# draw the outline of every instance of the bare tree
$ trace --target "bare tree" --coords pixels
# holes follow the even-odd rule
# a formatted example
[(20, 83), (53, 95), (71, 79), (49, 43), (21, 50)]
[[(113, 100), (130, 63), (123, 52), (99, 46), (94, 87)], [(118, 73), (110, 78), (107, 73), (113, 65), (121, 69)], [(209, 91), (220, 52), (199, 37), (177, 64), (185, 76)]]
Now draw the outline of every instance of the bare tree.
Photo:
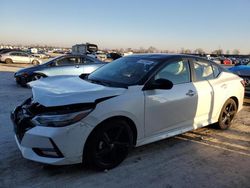
[(212, 54), (221, 55), (223, 54), (223, 50), (221, 49), (217, 49), (216, 51), (215, 49), (212, 53)]
[(156, 53), (158, 51), (155, 47), (151, 46), (147, 49), (148, 53)]
[(234, 49), (232, 53), (232, 54), (237, 55), (241, 54), (239, 53), (241, 52), (237, 49)]
[(185, 49), (184, 52), (186, 54), (191, 54), (191, 50), (189, 49)]
[(205, 54), (205, 52), (202, 48), (198, 48), (194, 50), (195, 55), (196, 54), (201, 54), (199, 55)]
[(140, 47), (138, 51), (138, 53), (145, 53), (147, 51), (142, 47)]

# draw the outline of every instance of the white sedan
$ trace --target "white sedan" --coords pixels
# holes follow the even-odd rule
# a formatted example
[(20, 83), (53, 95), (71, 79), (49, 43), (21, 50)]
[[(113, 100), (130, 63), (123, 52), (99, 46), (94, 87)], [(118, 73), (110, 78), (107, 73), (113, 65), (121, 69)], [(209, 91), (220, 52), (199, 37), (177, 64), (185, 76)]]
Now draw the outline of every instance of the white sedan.
[(8, 64), (13, 63), (30, 63), (36, 65), (38, 65), (42, 63), (42, 61), (35, 57), (27, 53), (20, 51), (13, 51), (3, 54), (0, 55), (0, 61), (4, 62)]
[(121, 58), (98, 69), (88, 76), (72, 77), (73, 76), (50, 77), (29, 83), (32, 88), (33, 96), (15, 109), (11, 115), (14, 126), (16, 142), (24, 158), (43, 163), (58, 165), (86, 162), (91, 164), (100, 169), (110, 169), (121, 163), (126, 157), (130, 148), (134, 146), (139, 146), (179, 134), (215, 123), (222, 129), (227, 129), (238, 111), (242, 109), (244, 90), (244, 83), (242, 79), (226, 70), (217, 64), (199, 57), (183, 55), (154, 54), (134, 55)]

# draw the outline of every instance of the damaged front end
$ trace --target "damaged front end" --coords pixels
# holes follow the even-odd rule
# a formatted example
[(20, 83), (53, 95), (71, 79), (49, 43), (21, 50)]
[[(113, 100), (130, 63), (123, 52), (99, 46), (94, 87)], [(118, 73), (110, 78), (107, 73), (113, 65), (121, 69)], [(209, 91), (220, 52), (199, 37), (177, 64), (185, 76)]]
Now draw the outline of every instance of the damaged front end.
[(14, 131), (16, 135), (19, 142), (21, 142), (24, 135), (28, 130), (36, 126), (57, 127), (61, 127), (69, 125), (79, 121), (88, 115), (95, 107), (97, 103), (88, 103), (74, 104), (62, 106), (50, 107), (46, 107), (38, 103), (33, 103), (31, 97), (25, 101), (20, 106), (16, 107), (14, 111), (11, 114), (11, 118), (14, 125)]

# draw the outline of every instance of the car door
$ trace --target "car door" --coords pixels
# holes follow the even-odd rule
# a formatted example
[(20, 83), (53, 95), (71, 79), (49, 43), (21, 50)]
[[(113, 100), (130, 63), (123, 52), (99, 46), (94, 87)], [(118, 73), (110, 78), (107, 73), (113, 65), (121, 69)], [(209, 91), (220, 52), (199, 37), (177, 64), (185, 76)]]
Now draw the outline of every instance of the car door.
[(31, 63), (31, 59), (29, 55), (26, 53), (20, 52), (19, 56), (20, 58), (20, 62), (23, 63)]
[(21, 60), (20, 53), (18, 52), (11, 52), (10, 55), (11, 60), (15, 63), (21, 63), (22, 61)]
[(171, 60), (165, 63), (164, 67), (151, 79), (156, 80), (160, 78), (167, 79), (173, 82), (173, 88), (168, 90), (160, 89), (148, 90), (144, 91), (145, 101), (145, 135), (146, 137), (181, 127), (185, 127), (192, 126), (195, 116), (197, 109), (197, 92), (194, 86), (191, 81), (191, 76), (189, 63), (187, 59), (178, 58), (178, 59)]
[(194, 86), (196, 89), (198, 97), (198, 101), (197, 112), (195, 116), (195, 124), (197, 127), (204, 126), (210, 123), (214, 109), (214, 104), (215, 100), (214, 96), (214, 92), (213, 85), (208, 81), (214, 79), (214, 75), (213, 70), (211, 63), (205, 60), (197, 58), (192, 58), (191, 61), (191, 65), (193, 73), (193, 82)]
[(80, 75), (82, 71), (79, 65), (81, 60), (80, 59), (78, 56), (65, 56), (67, 57), (63, 57), (56, 60), (50, 66), (50, 67), (45, 70), (43, 70), (43, 74), (47, 75), (48, 76), (67, 75)]

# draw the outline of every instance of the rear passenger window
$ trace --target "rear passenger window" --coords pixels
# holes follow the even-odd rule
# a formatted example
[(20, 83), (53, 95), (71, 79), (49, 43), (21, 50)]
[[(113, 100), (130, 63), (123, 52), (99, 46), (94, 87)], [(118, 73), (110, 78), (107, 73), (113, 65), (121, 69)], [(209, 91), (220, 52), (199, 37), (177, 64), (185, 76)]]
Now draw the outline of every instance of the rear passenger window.
[(208, 62), (198, 60), (194, 62), (194, 69), (195, 73), (196, 81), (200, 81), (207, 80), (215, 78), (214, 77), (213, 69), (210, 63)]

